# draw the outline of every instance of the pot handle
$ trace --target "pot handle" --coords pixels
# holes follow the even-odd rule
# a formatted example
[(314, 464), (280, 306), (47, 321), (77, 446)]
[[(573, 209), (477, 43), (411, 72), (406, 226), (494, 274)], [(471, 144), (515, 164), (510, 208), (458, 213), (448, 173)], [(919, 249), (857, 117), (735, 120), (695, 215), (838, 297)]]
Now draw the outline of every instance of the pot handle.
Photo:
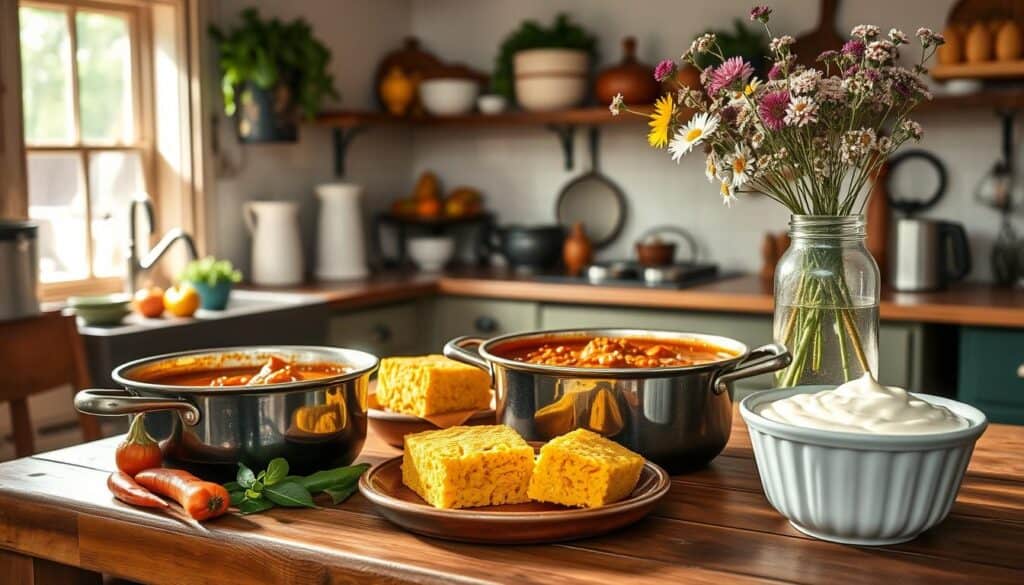
[(779, 370), (789, 366), (792, 360), (792, 356), (785, 347), (779, 344), (771, 343), (757, 348), (751, 351), (735, 368), (720, 375), (713, 381), (713, 391), (717, 394), (728, 392), (728, 384), (736, 380)]
[[(462, 336), (451, 340), (444, 345), (443, 354), (449, 358), (482, 369), (494, 378), (489, 362), (482, 357), (480, 355), (476, 349), (485, 341), (483, 338), (472, 336)], [(473, 346), (472, 350), (466, 348), (466, 346)]]
[(186, 425), (193, 426), (199, 423), (200, 413), (196, 406), (187, 400), (180, 398), (162, 398), (135, 396), (123, 390), (93, 389), (81, 390), (75, 395), (74, 402), (75, 408), (82, 413), (102, 416), (125, 415), (168, 410), (177, 411)]

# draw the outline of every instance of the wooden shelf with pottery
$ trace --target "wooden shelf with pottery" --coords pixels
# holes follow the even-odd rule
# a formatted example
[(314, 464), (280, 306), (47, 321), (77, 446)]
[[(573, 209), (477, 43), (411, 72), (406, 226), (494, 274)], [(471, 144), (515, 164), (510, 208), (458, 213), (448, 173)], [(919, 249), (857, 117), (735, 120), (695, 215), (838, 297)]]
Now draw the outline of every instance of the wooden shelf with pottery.
[[(324, 112), (317, 117), (316, 124), (336, 128), (353, 128), (366, 126), (391, 125), (438, 127), (450, 126), (461, 127), (574, 125), (600, 125), (647, 122), (645, 118), (626, 113), (613, 117), (606, 106), (595, 106), (548, 112), (532, 112), (515, 110), (494, 114), (474, 113), (450, 116), (396, 116), (381, 112), (357, 111)], [(649, 112), (654, 106), (631, 106), (634, 110)]]

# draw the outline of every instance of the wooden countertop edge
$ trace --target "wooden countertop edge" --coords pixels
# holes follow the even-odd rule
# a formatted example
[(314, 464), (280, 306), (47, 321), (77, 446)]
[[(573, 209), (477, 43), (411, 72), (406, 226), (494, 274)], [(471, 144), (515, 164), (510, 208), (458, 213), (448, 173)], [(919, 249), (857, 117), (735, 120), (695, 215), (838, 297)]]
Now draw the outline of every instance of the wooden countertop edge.
[[(456, 296), (539, 302), (770, 315), (774, 309), (773, 296), (756, 276), (738, 276), (682, 289), (656, 289), (625, 287), (607, 287), (584, 284), (537, 281), (497, 276), (468, 275), (454, 275), (392, 277), (338, 285), (335, 289), (328, 283), (299, 288), (295, 291), (320, 296), (332, 309), (346, 310), (406, 301), (441, 294)], [(977, 285), (967, 285), (975, 287), (938, 293), (911, 294), (905, 293), (885, 293), (880, 304), (881, 320), (1009, 328), (1024, 328), (1024, 293), (1003, 290)]]

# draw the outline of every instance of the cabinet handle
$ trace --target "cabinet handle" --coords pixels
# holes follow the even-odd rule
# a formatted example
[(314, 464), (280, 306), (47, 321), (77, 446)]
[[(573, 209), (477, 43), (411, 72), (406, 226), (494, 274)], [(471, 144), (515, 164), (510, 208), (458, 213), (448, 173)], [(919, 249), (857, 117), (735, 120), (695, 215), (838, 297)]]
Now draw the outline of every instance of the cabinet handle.
[(372, 332), (375, 342), (380, 343), (384, 343), (390, 341), (392, 337), (392, 332), (389, 326), (382, 324), (377, 324), (372, 327)]
[(1017, 372), (1017, 376), (1020, 378), (1024, 378), (1024, 363), (1022, 363), (1022, 364), (1018, 366)]
[(494, 318), (487, 316), (479, 316), (474, 321), (474, 326), (477, 332), (482, 333), (492, 333), (498, 330), (498, 323)]

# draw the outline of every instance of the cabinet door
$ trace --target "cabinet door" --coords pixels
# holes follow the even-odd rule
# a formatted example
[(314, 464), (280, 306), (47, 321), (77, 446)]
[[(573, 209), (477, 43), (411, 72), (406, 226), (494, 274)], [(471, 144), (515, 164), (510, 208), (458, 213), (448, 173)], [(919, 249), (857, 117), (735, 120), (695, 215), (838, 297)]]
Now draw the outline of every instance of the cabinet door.
[(1007, 329), (963, 327), (960, 336), (960, 356), (958, 382), (958, 398), (982, 410), (992, 422), (1024, 424), (1024, 331)]
[(465, 335), (476, 335), (487, 338), (514, 332), (538, 329), (538, 304), (533, 302), (453, 297), (441, 297), (435, 301), (432, 352), (439, 352), (445, 343), (452, 338)]
[(328, 342), (332, 345), (367, 351), (381, 357), (422, 353), (426, 344), (424, 311), (420, 309), (420, 303), (404, 303), (350, 312), (338, 313), (331, 317), (328, 326)]

